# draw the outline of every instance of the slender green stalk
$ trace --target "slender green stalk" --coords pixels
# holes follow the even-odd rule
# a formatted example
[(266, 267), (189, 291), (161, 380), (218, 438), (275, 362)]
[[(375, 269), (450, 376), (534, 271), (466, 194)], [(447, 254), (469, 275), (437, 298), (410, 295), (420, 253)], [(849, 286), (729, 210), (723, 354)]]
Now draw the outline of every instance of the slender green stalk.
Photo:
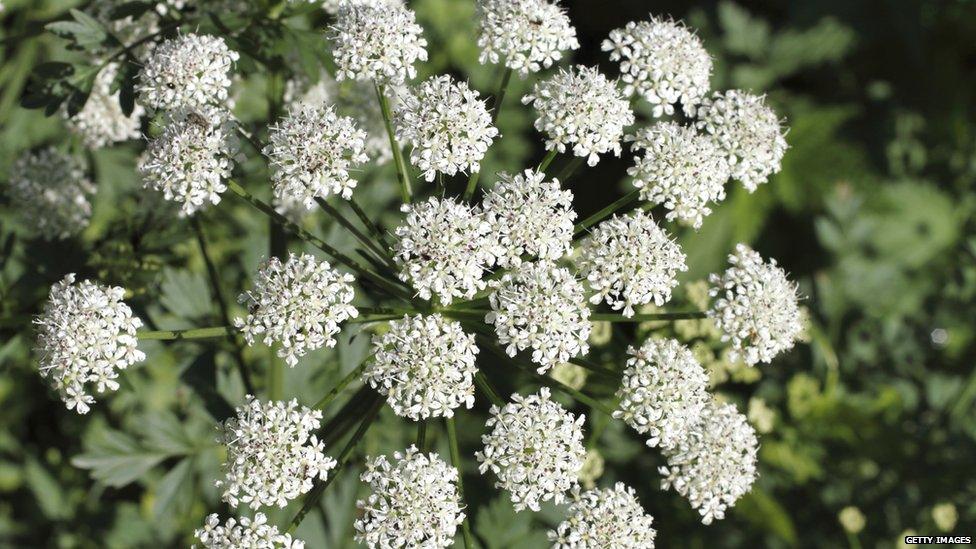
[(475, 383), (480, 391), (495, 405), (501, 407), (505, 405), (505, 401), (500, 397), (498, 393), (490, 383), (484, 374), (480, 370), (475, 374), (474, 379)]
[(556, 177), (564, 186), (583, 163), (585, 159), (582, 157), (574, 157), (560, 172)]
[(338, 472), (343, 468), (350, 458), (353, 451), (376, 418), (383, 405), (383, 400), (377, 396), (372, 406), (365, 416), (359, 427), (336, 458), (337, 465), (326, 481), (318, 483), (308, 494), (302, 506), (290, 523), (287, 532), (294, 533), (311, 509), (315, 508), (325, 491), (338, 476)]
[[(497, 119), (501, 109), (513, 71), (509, 68), (505, 68), (498, 89), (495, 93), (491, 120), (493, 126)], [(470, 175), (464, 195), (464, 200), (469, 201), (473, 198), (477, 188), (481, 173), (480, 170)]]
[(692, 311), (688, 312), (663, 313), (649, 314), (635, 314), (629, 318), (618, 314), (611, 314), (595, 313), (590, 315), (590, 319), (596, 321), (623, 322), (633, 323), (649, 321), (670, 321), (696, 319), (702, 319), (707, 318), (707, 313), (703, 311)]
[(424, 452), (426, 448), (427, 438), (427, 434), (428, 426), (426, 420), (419, 420), (418, 423), (417, 428), (416, 445), (419, 451)]
[(409, 301), (411, 297), (409, 293), (394, 282), (370, 270), (297, 225), (275, 211), (273, 207), (255, 197), (248, 192), (234, 180), (228, 180), (227, 185), (229, 189), (256, 208), (272, 218), (280, 225), (300, 238), (310, 243), (331, 256), (337, 261), (345, 265), (393, 295)]
[(178, 330), (153, 330), (137, 331), (137, 338), (143, 340), (179, 340), (200, 339), (222, 337), (235, 333), (235, 329), (229, 326), (222, 326), (220, 327), (213, 327)]
[(394, 320), (402, 318), (403, 314), (378, 314), (374, 315), (361, 315), (353, 319), (346, 320), (346, 324), (358, 324)]
[(396, 139), (392, 124), (392, 115), (388, 99), (385, 94), (385, 85), (376, 84), (375, 87), (386, 129), (389, 139), (396, 167), (397, 174), (401, 189), (401, 196), (404, 203), (407, 204), (411, 203), (412, 192), (406, 164), (401, 150)]
[(581, 358), (576, 358), (569, 360), (569, 362), (592, 372), (616, 379), (620, 379), (620, 373), (611, 369), (602, 366), (589, 359)]
[(640, 190), (635, 189), (579, 223), (575, 225), (574, 236), (578, 236), (592, 226), (621, 209), (629, 205), (638, 198)]
[(349, 198), (348, 202), (351, 208), (363, 224), (382, 245), (389, 245), (386, 241), (385, 236), (381, 229), (375, 224), (353, 198)]
[[(450, 449), (451, 460), (453, 465), (458, 470), (458, 492), (461, 500), (464, 501), (463, 474), (462, 464), (459, 451), (456, 429), (453, 417), (446, 417), (445, 422)], [(474, 545), (467, 514), (466, 513), (462, 525), (462, 535), (465, 549), (473, 549)]]
[(361, 364), (340, 380), (337, 385), (333, 388), (313, 406), (313, 409), (323, 410), (336, 398), (337, 398), (348, 385), (358, 378), (367, 366), (367, 360), (364, 360)]
[[(190, 216), (200, 251), (205, 263), (212, 291), (217, 302), (221, 321), (225, 325), (231, 325), (228, 305), (224, 296), (218, 271), (210, 255), (203, 230), (198, 216)], [(228, 333), (227, 338), (233, 348), (233, 355), (244, 386), (248, 394), (255, 394), (246, 362), (243, 356), (243, 351), (239, 341), (234, 333)]]
[(549, 151), (540, 163), (536, 170), (538, 172), (545, 172), (549, 166), (559, 153), (555, 149), (550, 151)]
[(315, 200), (319, 207), (343, 226), (352, 233), (355, 238), (375, 254), (392, 269), (396, 270), (396, 265), (390, 257), (387, 251), (375, 243), (358, 229), (335, 208), (330, 205), (322, 198), (316, 196)]

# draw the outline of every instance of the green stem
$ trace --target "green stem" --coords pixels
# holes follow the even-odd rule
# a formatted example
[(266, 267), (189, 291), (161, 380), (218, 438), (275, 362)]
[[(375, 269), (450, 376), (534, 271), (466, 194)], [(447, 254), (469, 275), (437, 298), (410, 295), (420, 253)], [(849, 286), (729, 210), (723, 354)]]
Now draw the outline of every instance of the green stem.
[(411, 186), (408, 175), (407, 167), (401, 150), (396, 139), (392, 124), (392, 115), (388, 99), (385, 94), (385, 85), (375, 84), (377, 96), (380, 105), (385, 126), (389, 139), (396, 167), (398, 179), (400, 184), (402, 201), (406, 204), (410, 204), (412, 193)]
[(323, 410), (336, 398), (340, 395), (345, 388), (362, 374), (367, 365), (367, 360), (364, 360), (361, 364), (340, 380), (337, 385), (330, 390), (324, 397), (313, 406), (313, 409)]
[(137, 332), (137, 338), (143, 340), (177, 340), (200, 339), (219, 337), (235, 334), (235, 329), (229, 326), (222, 326), (220, 327), (213, 327), (178, 330), (146, 330)]
[[(452, 416), (445, 419), (446, 428), (450, 449), (451, 460), (458, 473), (458, 494), (463, 503), (464, 497), (462, 465), (459, 450), (455, 424)], [(470, 528), (470, 522), (466, 513), (462, 525), (462, 533), (465, 549), (473, 549), (474, 545)]]
[(588, 359), (582, 358), (576, 358), (569, 360), (569, 362), (592, 372), (616, 379), (620, 379), (620, 373), (618, 372), (602, 366)]
[(386, 250), (377, 245), (357, 228), (336, 209), (330, 205), (322, 198), (316, 196), (315, 201), (321, 209), (331, 216), (344, 227), (351, 232), (356, 239), (370, 250), (392, 269), (396, 270), (396, 265), (392, 260)]
[(551, 163), (556, 157), (558, 153), (555, 149), (550, 151), (549, 151), (540, 163), (536, 170), (536, 171), (541, 173), (546, 171)]
[(582, 157), (574, 157), (560, 172), (558, 176), (555, 179), (559, 180), (564, 186), (583, 163), (585, 159)]
[(318, 483), (308, 494), (302, 506), (290, 523), (287, 532), (293, 533), (311, 510), (316, 506), (330, 484), (338, 477), (338, 473), (348, 461), (353, 451), (377, 416), (383, 405), (383, 400), (377, 397), (358, 428), (336, 459), (336, 466), (326, 481)]
[(248, 192), (234, 180), (227, 180), (227, 187), (250, 204), (272, 218), (280, 225), (300, 238), (310, 243), (331, 256), (337, 261), (345, 265), (391, 294), (407, 301), (411, 299), (410, 294), (392, 281), (368, 269), (323, 241), (276, 212), (272, 206), (256, 198)]
[(491, 121), (493, 126), (499, 115), (513, 72), (511, 68), (506, 68), (503, 74), (494, 99)]
[(427, 421), (425, 420), (418, 421), (417, 429), (416, 444), (415, 444), (419, 451), (424, 452), (426, 448), (427, 438)]
[(595, 313), (590, 315), (590, 320), (597, 321), (622, 322), (635, 323), (649, 321), (670, 321), (707, 318), (707, 312), (701, 311), (692, 311), (688, 312), (663, 313), (651, 314), (635, 314), (629, 318), (618, 314), (611, 314)]
[(381, 229), (375, 224), (353, 198), (349, 198), (348, 202), (351, 208), (363, 224), (382, 245), (388, 245), (385, 239), (385, 236)]
[(575, 226), (574, 236), (578, 236), (592, 226), (636, 200), (639, 196), (640, 189), (635, 189), (594, 214), (590, 216)]
[(474, 380), (479, 390), (495, 405), (502, 408), (505, 405), (505, 401), (500, 397), (498, 393), (490, 383), (484, 374), (479, 370), (475, 375)]

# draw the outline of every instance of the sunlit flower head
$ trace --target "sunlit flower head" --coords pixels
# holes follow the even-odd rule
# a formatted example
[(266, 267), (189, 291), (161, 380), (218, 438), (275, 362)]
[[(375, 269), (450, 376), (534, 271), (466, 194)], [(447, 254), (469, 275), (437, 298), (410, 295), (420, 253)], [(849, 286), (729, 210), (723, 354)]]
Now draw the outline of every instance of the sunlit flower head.
[(416, 22), (415, 13), (404, 6), (389, 2), (344, 2), (340, 4), (333, 32), (334, 47), (333, 52), (337, 67), (336, 78), (340, 80), (371, 80), (380, 83), (401, 83), (416, 76), (415, 62), (427, 60), (427, 43), (422, 34), (424, 29)]
[(155, 47), (143, 66), (136, 90), (142, 103), (148, 107), (159, 109), (201, 108), (208, 105), (227, 108), (229, 100), (228, 90), (231, 84), (230, 76), (233, 65), (239, 58), (239, 54), (228, 48), (223, 38), (190, 33), (168, 40)]
[(653, 526), (653, 517), (646, 513), (637, 498), (634, 490), (618, 481), (613, 488), (601, 489), (594, 489), (581, 493), (576, 491), (568, 511), (568, 518), (559, 524), (556, 529), (548, 532), (548, 536), (555, 549), (595, 549), (599, 548), (642, 549), (653, 549), (656, 532)]
[(304, 542), (293, 538), (289, 533), (280, 533), (277, 527), (267, 523), (267, 516), (263, 513), (257, 512), (253, 519), (247, 517), (229, 518), (224, 525), (220, 523), (219, 515), (215, 513), (208, 516), (203, 527), (194, 531), (194, 535), (204, 549), (304, 549)]
[(503, 58), (505, 67), (518, 72), (523, 78), (529, 74), (549, 67), (562, 58), (563, 52), (579, 48), (575, 29), (558, 1), (540, 0), (482, 0), (478, 2), (479, 28), (478, 46), (482, 49), (479, 60), (483, 65), (488, 62), (497, 63)]

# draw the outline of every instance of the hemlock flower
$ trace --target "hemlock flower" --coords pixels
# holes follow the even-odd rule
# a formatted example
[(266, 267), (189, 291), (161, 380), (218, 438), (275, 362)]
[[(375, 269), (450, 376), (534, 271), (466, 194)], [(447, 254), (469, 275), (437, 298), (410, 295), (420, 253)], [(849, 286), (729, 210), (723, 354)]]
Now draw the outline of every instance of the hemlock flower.
[(686, 114), (694, 116), (696, 108), (710, 89), (710, 77), (712, 69), (712, 60), (698, 37), (680, 22), (652, 16), (649, 21), (629, 22), (624, 28), (612, 30), (608, 38), (602, 42), (602, 50), (610, 52), (611, 61), (620, 61), (621, 80), (625, 83), (624, 93), (628, 96), (636, 92), (653, 106), (653, 116), (657, 117), (674, 114), (674, 104), (680, 101)]
[(365, 152), (366, 132), (357, 128), (352, 118), (339, 116), (332, 106), (305, 106), (295, 108), (276, 125), (270, 128), (269, 141), (263, 152), (268, 158), (272, 171), (271, 178), (275, 196), (282, 197), (288, 195), (300, 200), (308, 210), (313, 206), (315, 197), (324, 199), (334, 194), (348, 200), (357, 184), (348, 171), (369, 160)]
[(494, 260), (492, 253), (493, 245), (490, 239), (490, 226), (477, 209), (451, 199), (440, 199), (433, 197), (426, 201), (403, 206), (403, 210), (407, 213), (404, 223), (395, 229), (394, 258), (400, 268), (399, 279), (412, 285), (422, 299), (429, 300), (435, 295), (443, 305), (448, 305), (456, 298), (470, 299), (487, 285), (482, 279), (485, 270)]
[(475, 337), (464, 332), (459, 322), (446, 319), (437, 313), (429, 316), (406, 316), (401, 320), (389, 322), (389, 331), (373, 337), (374, 354), (363, 373), (363, 381), (387, 397), (387, 402), (397, 415), (415, 420), (437, 417), (453, 417), (455, 408), (462, 406), (470, 409), (474, 403), (474, 389), (473, 378), (476, 372), (475, 359), (479, 350), (475, 343)]
[(462, 523), (465, 516), (458, 488), (459, 476), (457, 469), (446, 463), (435, 454), (420, 453), (414, 445), (403, 452), (394, 452), (392, 464), (384, 455), (366, 460), (366, 469), (359, 478), (369, 485), (371, 491), (367, 499), (356, 502), (363, 515), (355, 521), (356, 541), (372, 547), (417, 547), (434, 548), (452, 546), (456, 530)]
[(411, 146), (410, 162), (420, 170), (427, 181), (433, 181), (437, 173), (454, 176), (458, 172), (479, 172), (480, 162), (498, 133), (492, 122), (484, 100), (464, 82), (456, 82), (448, 75), (431, 77), (415, 88), (403, 93), (400, 99), (401, 104), (394, 113), (394, 123), (397, 139)]
[(689, 349), (676, 340), (650, 338), (640, 348), (628, 347), (629, 356), (621, 385), (616, 394), (620, 402), (612, 417), (624, 421), (639, 433), (649, 436), (646, 444), (650, 447), (672, 448), (685, 439), (698, 427), (702, 412), (708, 401), (708, 375)]
[(229, 100), (228, 89), (231, 85), (230, 74), (233, 65), (239, 58), (239, 54), (228, 48), (222, 37), (188, 34), (164, 42), (153, 49), (140, 74), (136, 90), (141, 102), (149, 107), (160, 109), (199, 108), (209, 105), (227, 108)]
[(625, 317), (634, 316), (634, 307), (651, 303), (660, 306), (671, 299), (671, 291), (677, 284), (676, 276), (679, 272), (687, 270), (684, 254), (679, 245), (641, 209), (619, 217), (615, 215), (599, 224), (580, 246), (577, 262), (581, 272), (595, 293), (589, 301), (595, 304), (605, 301), (613, 310), (621, 310)]
[(233, 165), (231, 159), (237, 145), (232, 126), (223, 113), (209, 109), (202, 111), (177, 111), (170, 114), (161, 134), (149, 142), (137, 165), (145, 186), (163, 193), (164, 198), (179, 203), (181, 208), (180, 214), (184, 216), (194, 214), (208, 203), (217, 205), (227, 187), (223, 180), (230, 177)]
[(227, 457), (223, 467), (226, 477), (215, 485), (223, 490), (221, 499), (236, 508), (241, 502), (252, 508), (275, 505), (284, 508), (289, 501), (312, 490), (314, 479), (326, 480), (330, 470), (336, 466), (336, 461), (324, 454), (324, 444), (313, 434), (320, 426), (323, 412), (300, 406), (294, 398), (291, 402), (274, 401), (263, 403), (251, 395), (247, 395), (245, 405), (236, 409), (236, 416), (226, 420), (222, 426), (218, 441), (227, 447)]
[(539, 365), (538, 370), (540, 374), (559, 363), (568, 361), (573, 357), (586, 354), (590, 348), (587, 342), (591, 329), (590, 312), (585, 300), (583, 287), (570, 271), (549, 262), (523, 262), (518, 268), (504, 274), (501, 279), (490, 282), (493, 292), (488, 296), (492, 311), (486, 315), (485, 322), (494, 325), (498, 341), (506, 347), (506, 353), (513, 357), (520, 351), (532, 349), (531, 360)]
[(725, 153), (711, 137), (699, 133), (692, 128), (669, 122), (663, 122), (638, 131), (636, 135), (627, 139), (634, 142), (631, 147), (636, 156), (635, 165), (627, 170), (633, 179), (633, 183), (640, 191), (640, 200), (664, 205), (668, 210), (666, 217), (667, 221), (677, 220), (699, 229), (704, 217), (712, 213), (709, 203), (717, 203), (726, 197), (724, 186), (730, 175), (730, 168)]
[(572, 207), (573, 195), (571, 191), (561, 189), (558, 179), (546, 180), (546, 174), (526, 169), (523, 173), (512, 176), (504, 172), (498, 174), (498, 183), (485, 195), (482, 206), (497, 244), (496, 257), (497, 264), (505, 268), (520, 265), (522, 255), (527, 254), (538, 259), (557, 260), (570, 252), (576, 215)]
[(280, 344), (277, 354), (293, 367), (308, 351), (336, 345), (341, 322), (358, 316), (358, 311), (351, 303), (354, 297), (353, 276), (333, 269), (327, 261), (320, 261), (310, 254), (290, 255), (285, 263), (275, 256), (261, 266), (255, 277), (253, 290), (240, 294), (238, 301), (248, 307), (249, 313), (246, 318), (235, 318), (234, 323), (250, 346), (263, 335), (265, 345)]
[(577, 486), (577, 479), (585, 458), (586, 451), (583, 445), (582, 425), (585, 419), (583, 415), (576, 417), (550, 398), (550, 390), (544, 387), (536, 394), (525, 397), (513, 393), (512, 401), (501, 408), (492, 405), (486, 427), (492, 431), (482, 436), (483, 450), (475, 454), (480, 463), (479, 471), (483, 474), (490, 470), (497, 476), (496, 487), (509, 491), (516, 512), (529, 508), (539, 512), (541, 502), (549, 501), (558, 504), (565, 500), (565, 493)]
[(755, 432), (746, 419), (732, 404), (721, 404), (712, 397), (704, 409), (698, 426), (674, 449), (666, 450), (667, 465), (658, 469), (663, 476), (662, 489), (672, 488), (686, 499), (701, 515), (703, 524), (709, 524), (714, 520), (724, 518), (725, 511), (734, 505), (739, 498), (750, 491), (757, 474), (756, 468), (758, 441)]
[(389, 5), (404, 6), (404, 0), (290, 0), (291, 2), (296, 3), (308, 2), (311, 3), (319, 3), (324, 11), (330, 15), (337, 15), (342, 4), (352, 3), (356, 4)]
[(422, 37), (423, 29), (417, 24), (414, 12), (403, 6), (390, 2), (342, 2), (339, 7), (336, 22), (333, 28), (333, 54), (337, 66), (336, 77), (337, 81), (350, 80), (371, 80), (380, 84), (401, 83), (416, 76), (415, 61), (427, 61), (427, 41)]
[(653, 549), (656, 532), (653, 527), (653, 517), (646, 513), (637, 498), (634, 490), (618, 481), (613, 488), (603, 489), (595, 489), (580, 493), (576, 491), (568, 511), (569, 517), (548, 533), (549, 540), (553, 542), (553, 547), (557, 549), (600, 549), (604, 548), (637, 549)]
[(118, 63), (110, 63), (100, 71), (95, 80), (90, 96), (81, 111), (69, 118), (66, 106), (62, 110), (62, 114), (65, 118), (65, 123), (70, 131), (80, 136), (84, 144), (91, 149), (97, 149), (116, 143), (138, 138), (142, 135), (140, 121), (145, 112), (141, 105), (135, 105), (131, 114), (127, 117), (123, 112), (119, 102), (119, 91), (111, 92), (111, 86), (118, 73), (119, 67)]
[(136, 330), (142, 326), (142, 322), (123, 301), (124, 288), (99, 285), (87, 280), (75, 284), (75, 276), (72, 272), (53, 285), (43, 311), (34, 321), (38, 328), (36, 351), (39, 355), (39, 370), (42, 377), (49, 378), (69, 410), (74, 409), (81, 414), (87, 413), (96, 400), (88, 391), (101, 393), (118, 390), (118, 371), (145, 359), (145, 354), (137, 349)]
[(478, 45), (481, 50), (479, 63), (498, 63), (502, 57), (506, 67), (518, 72), (521, 77), (548, 67), (561, 59), (564, 51), (579, 49), (575, 30), (564, 10), (557, 1), (537, 0), (482, 0), (478, 2), (479, 30)]
[(766, 182), (769, 176), (780, 171), (782, 159), (788, 146), (785, 139), (785, 132), (775, 112), (765, 104), (765, 96), (757, 96), (738, 90), (730, 90), (723, 93), (717, 91), (709, 98), (704, 100), (699, 108), (697, 126), (711, 135), (726, 153), (733, 178), (738, 179), (749, 192), (754, 192), (759, 185)]
[(30, 230), (46, 240), (66, 239), (82, 232), (89, 224), (92, 212), (90, 198), (94, 195), (96, 188), (86, 175), (82, 163), (72, 156), (51, 147), (32, 153), (27, 151), (17, 159), (11, 168), (7, 191), (12, 209), (18, 212), (18, 216)]
[(732, 342), (731, 360), (743, 359), (750, 366), (762, 362), (769, 363), (778, 354), (793, 347), (795, 340), (802, 330), (801, 318), (796, 284), (788, 280), (786, 272), (772, 259), (765, 263), (759, 254), (744, 244), (737, 244), (735, 253), (729, 255), (730, 266), (722, 275), (712, 274), (709, 278), (711, 296), (717, 298), (708, 312), (709, 316), (723, 333), (722, 340)]
[(589, 166), (595, 166), (599, 160), (599, 155), (611, 152), (616, 156), (620, 156), (624, 128), (634, 123), (634, 116), (626, 99), (617, 88), (615, 82), (608, 79), (593, 67), (577, 66), (568, 71), (563, 69), (549, 79), (536, 83), (532, 93), (523, 97), (522, 102), (533, 105), (538, 115), (535, 124), (536, 129), (546, 135), (546, 149), (564, 152), (570, 147), (575, 156), (586, 158)]
[(222, 526), (218, 514), (212, 514), (207, 517), (204, 527), (194, 531), (194, 535), (204, 549), (304, 549), (304, 542), (293, 538), (289, 533), (280, 533), (276, 526), (268, 524), (265, 513), (257, 512), (253, 519), (246, 517), (230, 518)]

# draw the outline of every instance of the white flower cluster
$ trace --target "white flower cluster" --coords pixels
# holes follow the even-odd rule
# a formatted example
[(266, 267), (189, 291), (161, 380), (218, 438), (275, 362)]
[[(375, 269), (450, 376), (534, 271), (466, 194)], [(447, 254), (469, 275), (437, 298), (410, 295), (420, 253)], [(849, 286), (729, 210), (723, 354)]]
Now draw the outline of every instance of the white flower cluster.
[(513, 357), (520, 351), (532, 349), (532, 362), (539, 364), (538, 373), (545, 373), (549, 368), (588, 352), (589, 346), (587, 341), (592, 327), (582, 285), (569, 270), (546, 261), (523, 263), (513, 271), (505, 273), (501, 279), (490, 283), (494, 290), (489, 297), (492, 311), (486, 315), (485, 322), (494, 325), (498, 341), (505, 346), (508, 354)]
[(281, 345), (277, 353), (292, 367), (310, 350), (335, 346), (341, 323), (358, 315), (358, 311), (351, 303), (354, 297), (353, 276), (333, 269), (327, 261), (320, 261), (310, 254), (290, 255), (285, 263), (275, 256), (260, 267), (255, 277), (253, 290), (240, 294), (238, 301), (247, 306), (249, 313), (246, 318), (235, 318), (234, 323), (250, 346), (262, 334), (266, 346), (277, 342)]
[(92, 207), (89, 200), (96, 190), (94, 184), (87, 178), (82, 163), (71, 155), (50, 147), (32, 153), (28, 152), (19, 157), (11, 168), (7, 191), (12, 209), (18, 212), (25, 225), (33, 232), (47, 240), (64, 239), (79, 234), (87, 227), (91, 219)]
[(68, 117), (66, 107), (62, 110), (67, 128), (81, 137), (84, 144), (91, 149), (98, 149), (112, 144), (141, 137), (140, 121), (145, 111), (141, 105), (135, 105), (130, 117), (124, 114), (119, 102), (119, 91), (112, 92), (111, 88), (119, 69), (118, 63), (109, 63), (96, 77), (90, 96), (82, 109), (72, 117)]
[(389, 331), (373, 337), (374, 354), (363, 373), (363, 380), (386, 397), (389, 405), (397, 415), (417, 420), (433, 417), (453, 417), (455, 409), (462, 405), (470, 409), (474, 403), (473, 377), (477, 371), (475, 361), (478, 351), (474, 336), (464, 332), (459, 322), (448, 320), (437, 314), (426, 316), (405, 316), (402, 320), (390, 322)]
[(616, 395), (620, 400), (619, 409), (614, 412), (613, 417), (624, 421), (639, 433), (649, 436), (646, 444), (650, 447), (672, 448), (685, 439), (698, 427), (703, 409), (710, 398), (707, 392), (708, 375), (690, 350), (676, 340), (650, 338), (639, 348), (630, 347), (627, 352), (632, 356), (628, 360), (622, 383)]
[(223, 38), (204, 35), (188, 34), (164, 42), (155, 48), (147, 60), (140, 74), (137, 89), (140, 99), (146, 106), (158, 109), (200, 108), (206, 106), (226, 106), (229, 100), (228, 89), (231, 85), (230, 74), (233, 65), (239, 58), (239, 54), (228, 48)]
[(558, 1), (538, 0), (483, 0), (478, 3), (479, 17), (479, 31), (478, 45), (481, 50), (479, 58), (480, 63), (498, 63), (500, 58), (504, 58), (506, 67), (518, 72), (523, 78), (532, 72), (537, 72), (561, 59), (564, 51), (579, 49), (575, 30), (563, 8), (558, 5)]
[(677, 284), (676, 273), (687, 270), (685, 255), (678, 244), (672, 240), (666, 232), (654, 222), (651, 215), (639, 209), (631, 213), (613, 217), (600, 223), (580, 246), (578, 261), (581, 273), (595, 292), (590, 301), (597, 305), (602, 299), (615, 310), (623, 309), (623, 316), (628, 317), (634, 316), (634, 307), (651, 303), (660, 306), (671, 299), (671, 291)]
[(568, 190), (562, 190), (557, 178), (547, 182), (545, 174), (530, 169), (513, 176), (506, 173), (498, 173), (498, 183), (485, 195), (482, 206), (497, 243), (496, 258), (497, 264), (505, 268), (519, 265), (523, 254), (546, 260), (557, 260), (570, 252), (576, 215), (572, 207), (573, 193)]
[(641, 130), (633, 138), (632, 150), (637, 154), (634, 166), (628, 169), (628, 174), (633, 177), (633, 185), (640, 189), (641, 200), (662, 204), (669, 210), (665, 217), (669, 222), (676, 219), (699, 229), (704, 218), (711, 213), (710, 203), (717, 203), (726, 197), (724, 186), (730, 175), (730, 168), (725, 153), (711, 137), (698, 133), (695, 129), (670, 122), (662, 122)]
[(403, 0), (290, 0), (294, 3), (308, 2), (313, 3), (320, 3), (323, 10), (330, 15), (337, 15), (341, 5), (350, 3), (359, 4), (370, 4), (381, 5), (383, 4), (401, 6), (405, 5)]
[(540, 511), (540, 503), (550, 500), (557, 504), (565, 500), (566, 492), (576, 487), (578, 475), (583, 465), (586, 451), (583, 445), (583, 415), (576, 417), (550, 398), (550, 390), (544, 387), (538, 393), (526, 397), (516, 394), (512, 395), (512, 401), (502, 408), (492, 405), (486, 426), (492, 431), (482, 436), (484, 450), (476, 453), (481, 474), (491, 470), (498, 478), (496, 487), (509, 491), (516, 512), (526, 509)]
[(222, 499), (235, 508), (242, 502), (253, 508), (275, 505), (284, 508), (289, 501), (312, 490), (314, 479), (326, 480), (330, 470), (336, 466), (336, 461), (324, 454), (324, 444), (313, 434), (320, 426), (323, 412), (302, 406), (295, 400), (286, 403), (278, 401), (263, 403), (251, 395), (247, 395), (245, 405), (236, 409), (236, 416), (225, 421), (218, 441), (227, 446), (227, 457), (224, 465), (225, 479), (216, 483), (217, 488), (223, 488)]
[(433, 197), (424, 202), (403, 206), (407, 214), (405, 222), (394, 230), (397, 240), (394, 246), (395, 259), (401, 269), (399, 278), (413, 286), (421, 298), (429, 301), (435, 294), (443, 304), (448, 305), (456, 298), (469, 299), (487, 286), (482, 279), (484, 271), (494, 260), (491, 254), (490, 227), (480, 212), (468, 205), (451, 199), (440, 199)]
[(754, 192), (759, 185), (766, 182), (769, 176), (780, 171), (782, 160), (788, 146), (785, 139), (785, 132), (775, 112), (765, 104), (765, 98), (737, 90), (730, 90), (723, 93), (717, 92), (703, 101), (699, 109), (697, 126), (710, 134), (726, 153), (731, 170), (731, 176), (740, 181), (749, 192)]
[(600, 155), (611, 151), (619, 157), (624, 129), (634, 123), (634, 116), (627, 100), (616, 87), (616, 83), (608, 79), (594, 67), (577, 66), (568, 71), (562, 70), (547, 80), (536, 83), (532, 93), (523, 97), (522, 102), (533, 105), (538, 114), (535, 124), (536, 129), (546, 135), (546, 149), (564, 152), (570, 146), (575, 156), (587, 158), (588, 166), (596, 166)]
[(762, 362), (769, 363), (778, 353), (792, 348), (797, 337), (802, 330), (801, 318), (796, 284), (788, 280), (785, 271), (777, 265), (775, 258), (765, 263), (759, 254), (744, 244), (738, 244), (735, 253), (729, 255), (730, 266), (722, 275), (712, 274), (709, 279), (711, 286), (709, 294), (717, 298), (709, 311), (709, 316), (723, 332), (723, 341), (732, 341), (733, 347), (729, 357), (734, 360), (740, 357), (750, 366)]
[(266, 514), (258, 512), (253, 519), (242, 517), (240, 519), (230, 518), (222, 526), (218, 514), (212, 514), (208, 516), (203, 528), (195, 530), (194, 535), (204, 549), (304, 549), (304, 542), (294, 538), (288, 533), (280, 533), (276, 526), (268, 524)]
[(393, 464), (383, 455), (366, 460), (366, 469), (359, 478), (370, 486), (371, 492), (367, 499), (358, 501), (357, 506), (363, 513), (355, 522), (356, 541), (372, 548), (416, 547), (439, 548), (451, 546), (458, 526), (462, 524), (465, 516), (458, 489), (459, 475), (457, 469), (441, 460), (437, 455), (420, 453), (414, 445), (403, 453), (395, 451)]
[(756, 467), (758, 442), (755, 432), (746, 419), (732, 404), (722, 404), (712, 399), (704, 408), (698, 428), (690, 433), (675, 449), (666, 451), (667, 465), (658, 469), (663, 476), (662, 489), (672, 488), (686, 499), (701, 514), (703, 524), (709, 524), (716, 519), (721, 520), (726, 510), (734, 505), (737, 499), (749, 491), (757, 475)]
[(668, 19), (653, 17), (648, 21), (630, 22), (623, 28), (611, 31), (609, 38), (602, 43), (602, 50), (610, 52), (610, 60), (620, 61), (621, 78), (625, 84), (624, 93), (628, 96), (636, 92), (645, 98), (653, 107), (653, 115), (657, 117), (674, 114), (674, 104), (680, 101), (685, 112), (694, 116), (696, 107), (709, 90), (712, 60), (698, 37), (681, 23)]
[(145, 186), (162, 192), (165, 199), (181, 203), (181, 215), (191, 215), (205, 206), (207, 202), (214, 205), (218, 204), (226, 187), (223, 181), (231, 175), (232, 166), (231, 157), (234, 153), (237, 143), (231, 124), (220, 112), (212, 109), (205, 109), (201, 111), (175, 111), (169, 114), (169, 120), (158, 137), (150, 141), (145, 152), (139, 161), (137, 168), (142, 175)]
[(633, 489), (619, 482), (611, 489), (594, 489), (580, 494), (575, 492), (574, 501), (569, 508), (569, 517), (547, 534), (555, 549), (653, 549), (656, 532), (653, 526), (653, 517), (646, 513), (637, 498)]
[(369, 160), (365, 152), (366, 132), (357, 128), (352, 118), (339, 116), (333, 106), (313, 106), (305, 105), (292, 110), (280, 123), (270, 128), (269, 141), (263, 152), (268, 157), (274, 194), (279, 198), (289, 196), (303, 203), (308, 210), (312, 207), (316, 197), (324, 199), (334, 194), (349, 200), (357, 183), (349, 174), (349, 170)]
[(397, 139), (411, 145), (410, 161), (420, 170), (427, 181), (433, 181), (437, 173), (449, 175), (467, 171), (480, 172), (480, 162), (499, 131), (492, 125), (491, 118), (484, 101), (465, 82), (456, 82), (448, 75), (431, 77), (400, 97), (401, 106), (393, 113)]
[(403, 6), (392, 2), (342, 2), (339, 7), (336, 23), (333, 28), (334, 47), (333, 53), (337, 67), (336, 80), (372, 80), (378, 83), (402, 83), (416, 76), (415, 61), (427, 61), (427, 43), (422, 35), (423, 29), (416, 21), (414, 12)]
[(81, 414), (87, 413), (96, 399), (88, 392), (91, 384), (100, 393), (117, 390), (119, 385), (116, 381), (119, 371), (145, 359), (145, 354), (137, 349), (136, 331), (143, 324), (123, 301), (124, 290), (120, 287), (101, 286), (87, 280), (75, 285), (75, 274), (69, 274), (53, 285), (43, 311), (33, 322), (38, 326), (37, 347), (40, 375), (49, 378), (69, 410), (74, 409)]

